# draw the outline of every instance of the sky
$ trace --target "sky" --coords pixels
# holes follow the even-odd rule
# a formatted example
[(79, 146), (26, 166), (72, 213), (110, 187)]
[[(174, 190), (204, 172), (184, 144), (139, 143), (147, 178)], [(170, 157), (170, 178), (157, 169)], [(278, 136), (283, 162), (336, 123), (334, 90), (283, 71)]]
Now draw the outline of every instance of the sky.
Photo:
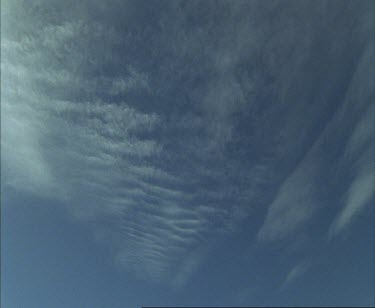
[(374, 91), (375, 1), (195, 1), (3, 0), (1, 4), (1, 308), (84, 308), (160, 306), (351, 306), (375, 306), (375, 116)]

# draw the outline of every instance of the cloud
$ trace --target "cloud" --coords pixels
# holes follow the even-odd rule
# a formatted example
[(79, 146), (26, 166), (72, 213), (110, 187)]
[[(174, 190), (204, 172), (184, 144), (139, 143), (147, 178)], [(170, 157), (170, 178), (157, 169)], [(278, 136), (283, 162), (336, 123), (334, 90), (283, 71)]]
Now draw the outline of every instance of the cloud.
[(309, 166), (311, 170), (307, 170), (302, 167), (298, 168), (282, 185), (279, 192), (269, 208), (263, 225), (258, 233), (258, 240), (266, 242), (280, 240), (290, 235), (294, 232), (310, 219), (315, 208), (315, 196), (312, 188), (314, 179), (311, 171), (314, 166), (309, 163), (304, 163)]
[(308, 270), (310, 266), (310, 262), (306, 261), (304, 261), (294, 266), (288, 273), (281, 287), (281, 289), (283, 289), (287, 287), (289, 285), (294, 282), (298, 279)]
[[(365, 206), (369, 205), (371, 200), (373, 200), (374, 193), (375, 177), (374, 172), (370, 170), (369, 172), (364, 172), (364, 174), (360, 174), (355, 178), (353, 182), (350, 186), (348, 190), (348, 195), (347, 200), (345, 206), (339, 214), (333, 223), (330, 229), (330, 234), (336, 234), (343, 230), (350, 223), (354, 216), (360, 212)], [(370, 168), (373, 169), (371, 165)]]
[(110, 94), (113, 95), (118, 95), (122, 93), (125, 93), (132, 90), (150, 90), (150, 87), (148, 81), (147, 75), (136, 71), (135, 69), (130, 66), (129, 65), (128, 71), (129, 69), (129, 77), (125, 79), (119, 78), (115, 79), (112, 84), (112, 86), (110, 90)]
[[(267, 217), (258, 235), (260, 240), (271, 241), (289, 236), (307, 222), (318, 209), (316, 203), (318, 175), (326, 163), (324, 157), (319, 158), (328, 140), (334, 142), (349, 114), (358, 115), (367, 104), (366, 100), (354, 107), (352, 101), (347, 102), (343, 120), (332, 120), (340, 117), (341, 102), (337, 97), (349, 82), (368, 72), (351, 74), (364, 47), (354, 48), (365, 31), (353, 21), (357, 41), (347, 43), (345, 39), (324, 34), (327, 28), (352, 30), (344, 17), (353, 14), (349, 6), (341, 18), (334, 18), (318, 5), (295, 4), (283, 6), (277, 3), (243, 2), (171, 2), (162, 9), (155, 3), (147, 7), (133, 3), (106, 5), (82, 2), (75, 8), (62, 8), (58, 1), (39, 1), (35, 7), (30, 8), (15, 0), (4, 5), (5, 26), (2, 36), (2, 184), (13, 189), (60, 200), (78, 222), (90, 222), (98, 238), (113, 244), (117, 262), (138, 276), (183, 284), (204, 258), (205, 250), (224, 233), (232, 232), (246, 219), (261, 219), (259, 212), (269, 206)], [(270, 16), (277, 13), (280, 19), (270, 23)], [(318, 47), (327, 45), (333, 50), (329, 53)], [(315, 57), (323, 58), (325, 63), (315, 64)], [(351, 199), (356, 199), (356, 184)], [(364, 85), (363, 95), (369, 91)], [(350, 130), (355, 121), (350, 119)]]
[[(374, 110), (371, 104), (373, 97), (373, 88), (368, 82), (368, 76), (373, 76), (368, 67), (372, 60), (370, 55), (373, 50), (373, 42), (364, 48), (355, 63), (353, 71), (349, 76), (342, 100), (322, 127), (319, 135), (311, 141), (310, 147), (297, 167), (282, 184), (268, 210), (263, 224), (258, 233), (258, 240), (266, 242), (270, 242), (291, 237), (298, 231), (304, 230), (317, 212), (330, 205), (328, 200), (339, 202), (336, 196), (327, 196), (327, 184), (332, 189), (346, 186), (348, 181), (352, 182), (348, 191), (348, 202), (346, 208), (331, 228), (331, 232), (340, 229), (356, 211), (362, 209), (371, 200), (373, 193), (373, 179), (374, 169), (371, 156), (373, 152), (374, 128), (373, 129)], [(354, 181), (349, 179), (355, 177)], [(349, 164), (353, 169), (348, 168)]]
[[(349, 184), (345, 196), (342, 208), (334, 219), (329, 228), (328, 235), (330, 239), (347, 228), (355, 217), (369, 205), (370, 205), (374, 198), (375, 176), (374, 153), (375, 153), (375, 121), (375, 109), (372, 103), (375, 94), (373, 86), (369, 84), (369, 80), (373, 79), (374, 75), (373, 71), (369, 71), (369, 63), (373, 63), (374, 42), (371, 42), (364, 52), (356, 73), (357, 78), (353, 82), (352, 87), (348, 90), (347, 99), (348, 102), (358, 102), (358, 106), (365, 105), (360, 113), (349, 137), (346, 141), (344, 150), (339, 163), (341, 169), (346, 170), (350, 177)], [(347, 165), (352, 167), (347, 171)]]
[(352, 221), (354, 217), (364, 210), (366, 206), (370, 205), (374, 198), (375, 190), (375, 167), (374, 163), (375, 143), (375, 139), (374, 135), (375, 129), (374, 123), (375, 115), (375, 110), (374, 106), (370, 106), (357, 124), (352, 135), (348, 141), (343, 159), (343, 163), (350, 164), (356, 168), (354, 177), (346, 193), (345, 204), (332, 223), (329, 230), (329, 237), (336, 235), (348, 227)]

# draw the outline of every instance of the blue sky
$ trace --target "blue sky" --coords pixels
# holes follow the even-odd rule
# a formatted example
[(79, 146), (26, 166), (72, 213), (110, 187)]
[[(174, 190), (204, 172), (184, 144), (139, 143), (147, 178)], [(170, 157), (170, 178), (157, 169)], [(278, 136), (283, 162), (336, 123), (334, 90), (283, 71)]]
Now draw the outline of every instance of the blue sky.
[(356, 305), (367, 306), (375, 305), (374, 203), (375, 199), (374, 1), (111, 1), (3, 0), (1, 6), (1, 245), (1, 307), (139, 307), (143, 305), (178, 306)]

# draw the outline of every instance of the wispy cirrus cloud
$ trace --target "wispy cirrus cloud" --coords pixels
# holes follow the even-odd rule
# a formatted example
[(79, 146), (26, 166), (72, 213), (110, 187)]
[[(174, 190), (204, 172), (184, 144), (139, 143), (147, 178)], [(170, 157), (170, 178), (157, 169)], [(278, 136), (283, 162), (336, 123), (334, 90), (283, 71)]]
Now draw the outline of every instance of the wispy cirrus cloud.
[(292, 268), (288, 273), (282, 285), (281, 284), (281, 289), (284, 289), (289, 285), (294, 282), (308, 270), (311, 265), (310, 262), (306, 261), (299, 263)]
[(348, 188), (345, 198), (346, 199), (343, 207), (330, 226), (329, 233), (329, 237), (336, 235), (348, 227), (355, 216), (366, 208), (365, 207), (370, 205), (374, 198), (375, 190), (375, 167), (374, 163), (375, 145), (375, 108), (371, 104), (358, 122), (347, 144), (342, 160), (343, 163), (352, 166), (353, 170), (353, 179)]
[[(370, 55), (373, 50), (373, 42), (365, 47), (356, 64), (347, 86), (347, 91), (342, 98), (342, 102), (329, 119), (318, 137), (311, 143), (311, 147), (291, 175), (284, 181), (269, 208), (264, 223), (258, 233), (258, 240), (271, 242), (289, 237), (295, 232), (306, 228), (317, 212), (331, 203), (332, 195), (328, 198), (326, 194), (327, 185), (332, 189), (345, 186), (351, 181), (347, 194), (347, 201), (346, 206), (330, 228), (331, 234), (336, 232), (349, 222), (354, 213), (364, 208), (372, 198), (374, 191), (373, 187), (375, 170), (373, 163), (374, 143), (374, 114), (372, 102), (374, 96), (373, 88), (368, 82), (368, 77), (372, 74), (368, 68), (373, 60)], [(342, 202), (337, 197), (335, 202)]]

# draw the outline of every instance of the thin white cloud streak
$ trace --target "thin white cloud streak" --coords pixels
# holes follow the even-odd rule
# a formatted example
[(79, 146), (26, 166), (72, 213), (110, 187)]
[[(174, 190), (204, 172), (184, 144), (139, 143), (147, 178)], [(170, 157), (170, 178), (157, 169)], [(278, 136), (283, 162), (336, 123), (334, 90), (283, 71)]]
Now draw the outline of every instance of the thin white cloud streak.
[(284, 281), (281, 286), (281, 290), (284, 289), (301, 277), (309, 268), (310, 266), (310, 262), (304, 261), (294, 266), (288, 273)]
[(315, 167), (310, 160), (301, 167), (298, 167), (296, 171), (283, 183), (275, 199), (269, 207), (265, 221), (258, 233), (258, 240), (266, 242), (270, 242), (282, 239), (290, 235), (310, 219), (315, 209), (314, 200), (314, 194), (312, 189), (314, 177), (314, 173), (310, 170)]
[[(258, 233), (258, 241), (271, 242), (293, 236), (297, 230), (302, 230), (324, 204), (320, 197), (319, 192), (326, 185), (337, 185), (330, 169), (325, 170), (320, 167), (325, 165), (329, 158), (328, 148), (340, 138), (339, 132), (347, 129), (349, 122), (354, 128), (354, 132), (348, 139), (348, 145), (338, 156), (330, 161), (338, 161), (337, 165), (331, 164), (329, 168), (337, 168), (339, 173), (348, 172), (348, 163), (352, 166), (357, 174), (348, 191), (348, 198), (346, 206), (330, 228), (330, 235), (341, 230), (343, 226), (347, 224), (354, 214), (364, 209), (371, 199), (374, 192), (374, 166), (373, 162), (374, 144), (374, 109), (371, 105), (374, 95), (373, 85), (369, 84), (368, 76), (373, 76), (369, 69), (373, 60), (373, 44), (368, 44), (358, 62), (343, 103), (334, 115), (321, 134), (313, 144), (310, 150), (305, 156), (300, 164), (284, 182), (270, 206), (263, 224)], [(358, 118), (357, 123), (350, 120), (354, 115)], [(363, 152), (367, 153), (364, 158), (360, 158)], [(321, 180), (322, 175), (327, 181)]]
[(333, 237), (347, 228), (355, 217), (369, 205), (374, 202), (375, 190), (375, 108), (372, 104), (360, 120), (348, 141), (342, 162), (352, 166), (356, 168), (356, 174), (349, 187), (346, 193), (345, 204), (332, 223), (329, 229), (329, 238)]
[[(353, 181), (349, 188), (347, 193), (348, 195), (347, 200), (344, 207), (332, 224), (330, 231), (330, 235), (331, 237), (342, 231), (346, 227), (350, 224), (355, 215), (361, 212), (366, 206), (370, 205), (370, 201), (373, 201), (374, 196), (375, 178), (375, 173), (371, 170), (367, 171), (369, 172), (363, 172), (363, 174), (359, 174)], [(373, 169), (373, 165), (369, 168)]]
[(374, 71), (370, 68), (374, 61), (374, 42), (371, 42), (364, 53), (356, 73), (357, 78), (360, 76), (368, 76), (356, 82), (353, 87), (349, 90), (347, 100), (359, 104), (368, 104), (355, 126), (351, 135), (346, 144), (344, 152), (340, 160), (340, 166), (351, 166), (352, 170), (353, 178), (347, 190), (343, 207), (331, 224), (328, 231), (328, 237), (332, 238), (349, 227), (355, 217), (374, 201), (375, 191), (375, 110), (374, 104), (375, 90), (371, 80), (374, 80)]

